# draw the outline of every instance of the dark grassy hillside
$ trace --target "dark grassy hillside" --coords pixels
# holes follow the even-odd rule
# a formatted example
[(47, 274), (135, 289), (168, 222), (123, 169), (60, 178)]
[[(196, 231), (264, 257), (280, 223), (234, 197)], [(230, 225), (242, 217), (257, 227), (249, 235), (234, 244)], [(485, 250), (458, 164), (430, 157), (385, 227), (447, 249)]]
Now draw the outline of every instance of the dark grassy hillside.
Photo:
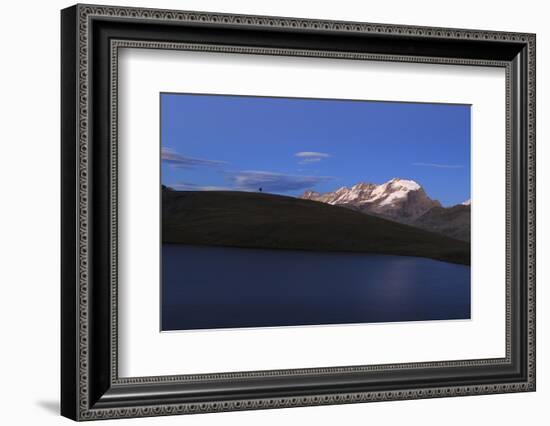
[(308, 200), (269, 194), (229, 191), (206, 191), (200, 192), (163, 190), (162, 234), (164, 243), (177, 243), (195, 245), (230, 246), (254, 248), (360, 252), (424, 257), (461, 264), (470, 264), (470, 249), (468, 243), (345, 208)]

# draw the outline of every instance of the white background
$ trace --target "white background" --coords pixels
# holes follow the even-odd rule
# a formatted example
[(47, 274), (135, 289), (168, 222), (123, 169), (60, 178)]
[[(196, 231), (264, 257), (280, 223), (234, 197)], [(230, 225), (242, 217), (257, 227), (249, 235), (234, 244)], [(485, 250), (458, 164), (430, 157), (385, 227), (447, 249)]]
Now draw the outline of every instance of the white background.
[[(505, 73), (503, 68), (472, 67), (425, 64), (330, 60), (323, 58), (275, 57), (260, 55), (232, 55), (216, 53), (123, 49), (119, 55), (119, 213), (119, 374), (124, 377), (262, 370), (505, 357)], [(168, 91), (250, 95), (461, 103), (472, 105), (472, 242), (472, 320), (287, 327), (159, 333), (159, 179), (159, 93)], [(224, 347), (223, 357), (217, 351)]]
[[(71, 3), (53, 0), (48, 2), (28, 1), (3, 4), (1, 33), (2, 55), (0, 86), (1, 123), (0, 128), (0, 179), (2, 204), (0, 223), (1, 273), (0, 322), (2, 341), (0, 355), (0, 387), (3, 424), (69, 424), (68, 420), (58, 417), (59, 371), (59, 24), (59, 9)], [(118, 420), (119, 424), (257, 425), (304, 424), (348, 424), (467, 425), (488, 422), (502, 425), (547, 424), (550, 395), (550, 354), (548, 350), (550, 327), (550, 293), (546, 287), (550, 276), (550, 232), (546, 218), (550, 217), (550, 171), (547, 165), (550, 160), (550, 150), (547, 144), (549, 125), (543, 122), (550, 113), (548, 86), (545, 76), (550, 75), (550, 30), (543, 1), (463, 1), (443, 4), (439, 1), (401, 1), (371, 2), (342, 0), (335, 2), (284, 0), (258, 2), (241, 0), (151, 1), (113, 2), (106, 0), (102, 3), (142, 6), (379, 22), (537, 32), (538, 100), (538, 174), (537, 178), (538, 212), (537, 242), (538, 246), (538, 391), (534, 393), (307, 408), (231, 413), (148, 419)]]

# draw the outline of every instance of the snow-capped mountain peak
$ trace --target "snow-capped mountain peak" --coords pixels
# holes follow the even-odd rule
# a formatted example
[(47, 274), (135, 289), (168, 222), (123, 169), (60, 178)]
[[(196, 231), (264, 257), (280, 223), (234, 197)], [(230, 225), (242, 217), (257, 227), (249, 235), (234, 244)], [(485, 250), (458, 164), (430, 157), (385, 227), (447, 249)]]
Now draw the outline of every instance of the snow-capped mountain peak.
[(377, 184), (361, 182), (354, 185), (350, 188), (343, 187), (333, 192), (321, 193), (306, 191), (301, 198), (324, 202), (333, 205), (339, 205), (362, 211), (366, 213), (371, 213), (402, 221), (407, 221), (418, 217), (435, 206), (440, 206), (439, 202), (428, 197), (422, 187), (416, 181), (400, 178), (394, 178), (382, 184)]
[(399, 187), (407, 190), (411, 190), (412, 191), (421, 189), (421, 187), (418, 183), (413, 180), (410, 180), (398, 178), (393, 178), (393, 179), (389, 181), (389, 182), (393, 188), (395, 188)]
[(375, 215), (388, 219), (442, 234), (468, 242), (470, 238), (470, 200), (464, 201), (457, 211), (456, 206), (445, 208), (436, 200), (430, 198), (419, 183), (408, 179), (394, 178), (384, 183), (378, 184), (361, 182), (354, 185), (350, 188), (344, 187), (332, 192), (321, 193), (313, 191), (306, 191), (301, 198), (317, 201), (348, 208), (368, 214)]
[(469, 199), (461, 203), (461, 205), (470, 206), (471, 204), (471, 199)]
[(379, 203), (382, 205), (389, 205), (407, 197), (410, 191), (417, 191), (421, 189), (421, 186), (413, 180), (408, 180), (397, 178), (395, 178), (383, 185), (385, 190), (381, 193), (381, 197), (389, 192), (389, 194)]

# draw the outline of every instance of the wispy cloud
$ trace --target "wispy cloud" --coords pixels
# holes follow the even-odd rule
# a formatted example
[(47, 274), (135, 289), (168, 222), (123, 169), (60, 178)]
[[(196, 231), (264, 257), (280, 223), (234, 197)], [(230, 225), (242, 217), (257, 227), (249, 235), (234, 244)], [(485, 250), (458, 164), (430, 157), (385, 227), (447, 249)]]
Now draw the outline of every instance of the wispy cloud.
[(320, 183), (334, 179), (328, 176), (310, 176), (283, 174), (264, 171), (240, 171), (228, 176), (228, 179), (237, 189), (249, 191), (254, 191), (261, 187), (263, 191), (270, 192), (284, 192), (308, 189)]
[(179, 191), (218, 191), (231, 190), (231, 188), (222, 186), (216, 186), (200, 185), (192, 183), (186, 182), (179, 182), (169, 185), (172, 188)]
[(416, 162), (411, 164), (415, 165), (413, 166), (431, 167), (435, 168), (452, 169), (457, 169), (465, 167), (462, 165), (443, 164), (437, 163), (430, 163)]
[(183, 168), (206, 167), (215, 167), (227, 164), (226, 162), (222, 161), (206, 159), (202, 159), (184, 156), (172, 149), (163, 147), (161, 150), (161, 160), (166, 163), (175, 167)]
[(331, 155), (326, 153), (318, 152), (306, 151), (302, 151), (304, 152), (298, 152), (294, 154), (294, 156), (300, 158), (299, 164), (304, 164), (320, 162), (322, 160), (331, 157)]

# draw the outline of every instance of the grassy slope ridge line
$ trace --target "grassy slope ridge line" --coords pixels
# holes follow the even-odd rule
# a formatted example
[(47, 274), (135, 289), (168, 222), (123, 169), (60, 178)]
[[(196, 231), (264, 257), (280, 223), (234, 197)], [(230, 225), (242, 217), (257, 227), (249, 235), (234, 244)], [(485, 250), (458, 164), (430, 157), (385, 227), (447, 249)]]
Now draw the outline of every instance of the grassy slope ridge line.
[(319, 202), (278, 195), (235, 191), (182, 191), (162, 190), (162, 237), (164, 243), (177, 243), (193, 245), (226, 246), (253, 248), (357, 252), (425, 257), (448, 262), (470, 265), (470, 245), (466, 242), (348, 209)]

